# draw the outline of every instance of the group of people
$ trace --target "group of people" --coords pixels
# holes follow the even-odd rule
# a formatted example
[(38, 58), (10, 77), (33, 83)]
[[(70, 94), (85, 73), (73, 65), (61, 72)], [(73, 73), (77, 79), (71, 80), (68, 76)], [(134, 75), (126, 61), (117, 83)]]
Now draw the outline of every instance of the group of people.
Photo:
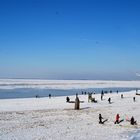
[(89, 101), (96, 103), (97, 103), (97, 99), (96, 101), (95, 97), (92, 97), (92, 93), (89, 93), (88, 96), (88, 102), (91, 102)]
[[(85, 94), (85, 95), (88, 94), (88, 103), (92, 98), (92, 94), (95, 94), (95, 92), (93, 93), (94, 92), (89, 93), (91, 92), (83, 92), (82, 90), (82, 95)], [(105, 93), (102, 89), (101, 94), (101, 102), (103, 100), (104, 94)], [(109, 104), (113, 103), (111, 102), (111, 98), (108, 98), (108, 99)], [(136, 98), (134, 96), (133, 99), (134, 103), (136, 100)], [(121, 98), (124, 98), (124, 96), (125, 95), (121, 94)], [(117, 91), (117, 95), (119, 91), (117, 89), (116, 93)], [(112, 93), (112, 91), (109, 92)], [(106, 92), (107, 92), (107, 91), (106, 90)]]
[[(99, 124), (104, 124), (108, 119), (104, 119), (101, 114), (99, 114)], [(124, 119), (120, 120), (120, 115), (118, 114), (116, 115), (116, 118), (114, 124), (118, 124), (125, 120)], [(133, 116), (131, 117), (131, 119), (128, 119), (126, 121), (129, 121), (131, 125), (137, 125), (137, 122), (135, 120)], [(104, 119), (104, 120), (103, 119)]]
[[(102, 90), (101, 95), (101, 102), (103, 100), (104, 92)], [(111, 103), (111, 98), (109, 96), (108, 101), (110, 105)], [(133, 97), (133, 102), (137, 101), (136, 100), (136, 97)], [(122, 93), (121, 96), (122, 100), (124, 97), (124, 95)]]
[[(124, 119), (121, 119), (120, 121), (120, 115), (118, 114), (117, 113), (114, 124), (118, 124), (124, 121)], [(134, 118), (133, 115), (129, 120), (127, 117), (126, 121), (130, 122), (131, 125), (137, 125), (137, 123)], [(108, 122), (108, 119), (104, 119), (100, 113), (99, 115), (99, 124), (104, 124), (107, 120)], [(95, 98), (92, 98), (92, 93), (89, 94), (88, 92), (88, 103), (90, 99), (92, 101), (94, 99), (97, 103), (97, 101), (95, 99)], [(103, 100), (104, 93), (102, 90), (101, 95), (101, 100)], [(67, 95), (66, 100), (66, 102), (70, 102), (70, 99)], [(111, 98), (108, 98), (108, 102), (111, 103)], [(133, 101), (135, 102), (135, 97), (133, 97)], [(123, 98), (123, 94), (121, 94), (121, 98)]]

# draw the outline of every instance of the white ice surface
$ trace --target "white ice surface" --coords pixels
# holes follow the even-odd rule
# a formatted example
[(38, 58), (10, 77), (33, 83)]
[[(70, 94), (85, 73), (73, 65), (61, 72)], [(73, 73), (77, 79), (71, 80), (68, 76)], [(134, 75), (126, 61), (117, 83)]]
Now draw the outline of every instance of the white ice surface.
[(94, 88), (101, 88), (122, 87), (139, 88), (140, 88), (140, 81), (112, 81), (94, 80), (38, 80), (30, 79), (32, 80), (22, 79), (0, 79), (0, 89), (7, 89), (24, 88), (35, 88), (52, 89), (77, 89)]

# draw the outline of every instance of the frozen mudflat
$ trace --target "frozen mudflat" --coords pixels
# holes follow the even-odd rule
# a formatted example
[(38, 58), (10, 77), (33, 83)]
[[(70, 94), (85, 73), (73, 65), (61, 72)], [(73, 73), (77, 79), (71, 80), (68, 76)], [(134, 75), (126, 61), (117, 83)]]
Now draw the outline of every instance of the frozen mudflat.
[[(51, 99), (47, 98), (38, 98), (16, 99), (8, 99), (0, 100), (0, 140), (139, 140), (140, 138), (140, 108), (139, 110), (140, 104), (140, 96), (135, 95), (135, 91), (130, 91), (132, 92), (123, 93), (124, 97), (123, 99), (119, 98), (122, 93), (116, 94), (118, 93), (105, 94), (103, 102), (100, 99), (100, 94), (92, 95), (97, 99), (98, 103), (88, 103), (88, 95), (79, 95), (80, 100), (85, 102), (80, 104), (81, 109), (77, 111), (73, 109), (75, 104), (71, 103), (66, 103), (66, 96), (60, 97), (52, 97)], [(137, 121), (138, 125), (132, 127), (126, 119), (131, 117), (132, 115)], [(101, 113), (104, 118), (109, 120), (104, 124), (98, 124), (98, 114)], [(124, 119), (123, 123), (118, 124), (114, 124), (115, 117), (118, 112), (121, 118), (119, 119)], [(108, 104), (108, 98), (111, 97), (112, 104)], [(70, 99), (74, 101), (76, 96), (70, 96)], [(136, 102), (133, 102), (134, 95), (136, 98)]]

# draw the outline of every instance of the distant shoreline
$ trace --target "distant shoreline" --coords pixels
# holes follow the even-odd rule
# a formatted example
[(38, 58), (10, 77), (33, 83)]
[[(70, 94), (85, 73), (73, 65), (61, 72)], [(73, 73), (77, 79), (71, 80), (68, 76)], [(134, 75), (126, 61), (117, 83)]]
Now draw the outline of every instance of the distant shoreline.
[(138, 80), (139, 79), (132, 80), (128, 80), (122, 79), (124, 80), (118, 79), (57, 79), (53, 78), (55, 79), (40, 78), (0, 78), (0, 80), (48, 80), (53, 81), (54, 80), (63, 81), (61, 80), (66, 81), (140, 81), (140, 79)]

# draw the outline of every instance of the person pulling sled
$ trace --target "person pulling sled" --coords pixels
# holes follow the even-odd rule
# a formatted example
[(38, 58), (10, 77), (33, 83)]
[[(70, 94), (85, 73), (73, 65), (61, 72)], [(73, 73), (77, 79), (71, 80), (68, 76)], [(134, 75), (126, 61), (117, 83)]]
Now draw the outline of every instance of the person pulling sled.
[(104, 119), (101, 114), (99, 114), (99, 124), (103, 124), (109, 119), (105, 119), (104, 121), (102, 120)]

